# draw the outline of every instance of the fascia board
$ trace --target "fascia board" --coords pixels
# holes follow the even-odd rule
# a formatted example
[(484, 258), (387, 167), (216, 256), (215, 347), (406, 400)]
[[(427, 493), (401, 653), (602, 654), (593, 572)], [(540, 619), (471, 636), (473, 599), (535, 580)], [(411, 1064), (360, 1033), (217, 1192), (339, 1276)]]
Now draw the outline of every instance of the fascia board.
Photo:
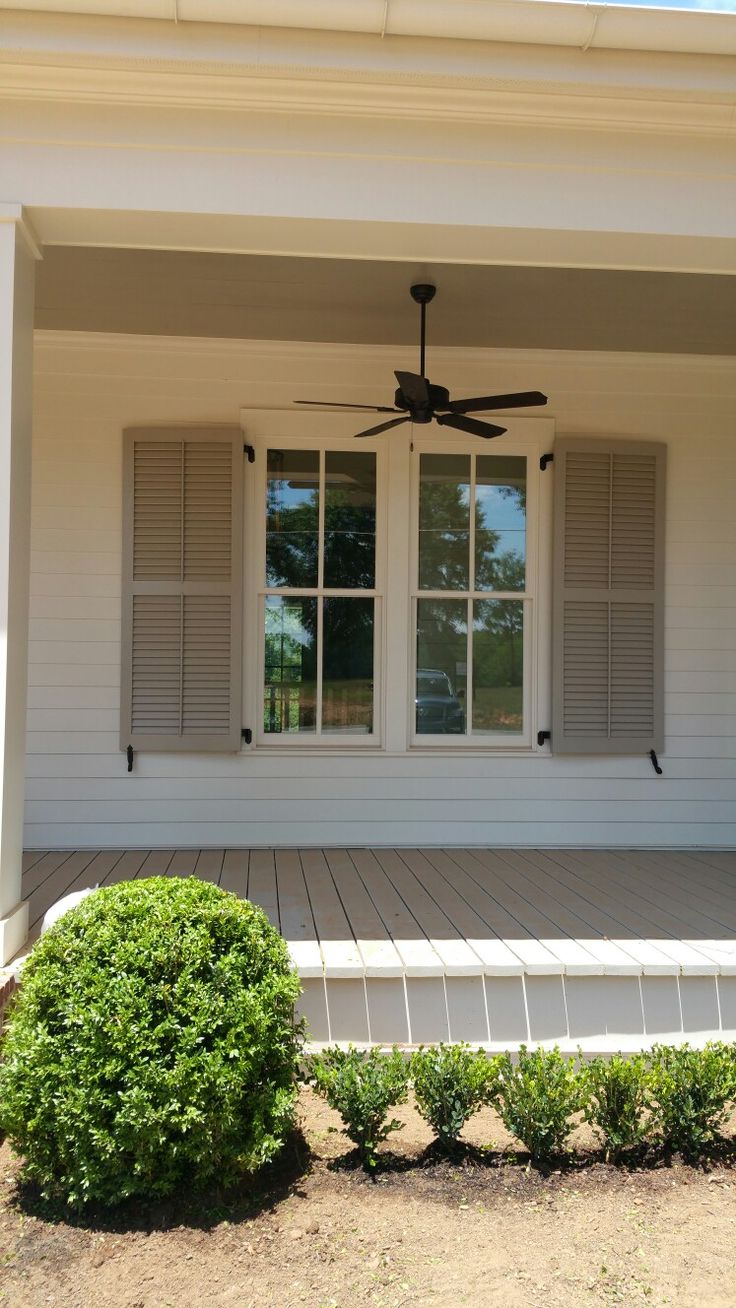
[(505, 42), (597, 49), (682, 52), (692, 54), (736, 54), (736, 20), (728, 13), (591, 5), (565, 0), (457, 0), (229, 0), (39, 0), (0, 0), (0, 9), (191, 23), (226, 24), (242, 26), (321, 30), (468, 41)]

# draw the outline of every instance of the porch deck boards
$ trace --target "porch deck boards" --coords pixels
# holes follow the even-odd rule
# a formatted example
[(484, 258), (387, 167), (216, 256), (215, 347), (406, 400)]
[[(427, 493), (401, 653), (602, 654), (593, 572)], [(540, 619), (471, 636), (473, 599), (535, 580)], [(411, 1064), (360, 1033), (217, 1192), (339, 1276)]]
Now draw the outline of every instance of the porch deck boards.
[(409, 1043), (439, 1038), (466, 1039), (493, 1047), (539, 1040), (594, 1047), (637, 1047), (659, 1037), (736, 1036), (736, 851), (484, 849), (263, 849), (31, 851), (24, 856), (24, 895), (29, 901), (32, 940), (47, 910), (62, 896), (82, 888), (153, 875), (193, 876), (219, 884), (259, 904), (284, 936), (303, 982), (302, 1006), (314, 1038)]

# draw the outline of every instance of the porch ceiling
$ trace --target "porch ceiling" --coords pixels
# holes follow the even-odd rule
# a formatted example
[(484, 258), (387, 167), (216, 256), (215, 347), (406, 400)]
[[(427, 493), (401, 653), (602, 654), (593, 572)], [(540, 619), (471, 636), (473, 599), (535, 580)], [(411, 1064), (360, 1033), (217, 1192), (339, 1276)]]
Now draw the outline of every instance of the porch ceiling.
[(429, 344), (449, 346), (682, 353), (729, 355), (736, 353), (735, 280), (727, 276), (597, 269), (409, 263), (170, 251), (50, 246), (37, 270), (36, 325), (38, 329), (277, 340), (333, 341), (340, 343), (412, 345), (417, 337), (416, 309), (406, 292), (413, 281), (435, 280), (440, 292), (429, 321)]

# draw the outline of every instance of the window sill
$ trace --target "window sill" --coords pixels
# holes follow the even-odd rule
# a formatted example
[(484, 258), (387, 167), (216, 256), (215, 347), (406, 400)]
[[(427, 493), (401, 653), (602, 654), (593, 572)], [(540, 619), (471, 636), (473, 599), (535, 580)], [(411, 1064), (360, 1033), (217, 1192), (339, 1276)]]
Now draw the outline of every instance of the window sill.
[(389, 750), (379, 745), (362, 747), (324, 746), (274, 746), (259, 744), (243, 747), (240, 752), (242, 756), (277, 758), (322, 757), (358, 758), (368, 756), (373, 757), (409, 759), (426, 758), (466, 758), (470, 757), (517, 758), (521, 757), (552, 758), (550, 751), (526, 744), (515, 747), (486, 747), (477, 745), (465, 747), (415, 746), (402, 750)]

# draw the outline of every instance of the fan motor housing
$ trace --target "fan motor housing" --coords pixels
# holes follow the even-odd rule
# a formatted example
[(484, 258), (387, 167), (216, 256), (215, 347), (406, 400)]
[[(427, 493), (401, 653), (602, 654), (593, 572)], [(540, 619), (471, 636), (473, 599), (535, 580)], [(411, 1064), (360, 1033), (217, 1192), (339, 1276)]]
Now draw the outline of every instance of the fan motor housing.
[(394, 400), (395, 407), (406, 412), (410, 412), (413, 420), (418, 423), (428, 423), (432, 421), (435, 410), (449, 410), (449, 390), (443, 387), (429, 384), (429, 392), (430, 402), (428, 406), (412, 407), (400, 388), (395, 391)]

